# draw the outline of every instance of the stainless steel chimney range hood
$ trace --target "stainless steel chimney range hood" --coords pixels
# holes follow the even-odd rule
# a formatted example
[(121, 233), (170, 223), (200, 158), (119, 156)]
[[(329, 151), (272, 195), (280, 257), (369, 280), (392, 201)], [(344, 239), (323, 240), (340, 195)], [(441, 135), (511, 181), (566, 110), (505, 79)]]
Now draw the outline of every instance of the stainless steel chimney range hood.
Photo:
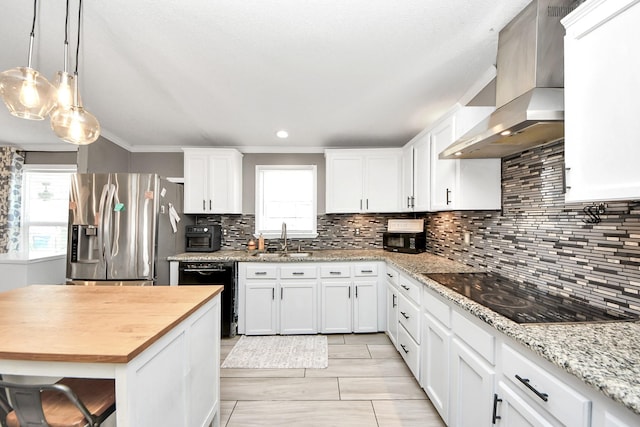
[(559, 21), (573, 9), (574, 0), (534, 0), (499, 33), (497, 63), (496, 92), (497, 110), (438, 155), (442, 159), (479, 158), (499, 158), (509, 156), (533, 147), (553, 142), (564, 138), (564, 54), (563, 44), (564, 28)]

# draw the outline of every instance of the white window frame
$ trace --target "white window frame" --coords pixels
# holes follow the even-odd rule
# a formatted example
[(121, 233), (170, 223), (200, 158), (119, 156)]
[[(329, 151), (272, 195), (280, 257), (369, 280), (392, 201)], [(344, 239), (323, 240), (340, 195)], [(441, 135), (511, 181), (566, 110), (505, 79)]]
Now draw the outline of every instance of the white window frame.
[(281, 231), (273, 231), (264, 230), (262, 226), (263, 221), (262, 217), (263, 207), (263, 196), (261, 188), (262, 171), (275, 170), (307, 170), (312, 171), (313, 178), (312, 189), (313, 194), (312, 219), (312, 230), (297, 230), (287, 227), (287, 238), (314, 238), (318, 236), (317, 229), (317, 165), (256, 165), (255, 174), (255, 238), (262, 234), (265, 239), (276, 239), (281, 237)]
[(27, 210), (30, 208), (27, 195), (28, 191), (27, 179), (26, 179), (28, 173), (39, 172), (47, 173), (56, 172), (77, 173), (77, 165), (69, 164), (56, 164), (52, 165), (46, 164), (23, 164), (22, 188), (21, 211), (20, 234), (21, 251), (29, 251), (29, 237), (28, 228), (31, 226), (68, 226), (68, 218), (63, 222), (31, 222), (26, 220), (27, 216)]

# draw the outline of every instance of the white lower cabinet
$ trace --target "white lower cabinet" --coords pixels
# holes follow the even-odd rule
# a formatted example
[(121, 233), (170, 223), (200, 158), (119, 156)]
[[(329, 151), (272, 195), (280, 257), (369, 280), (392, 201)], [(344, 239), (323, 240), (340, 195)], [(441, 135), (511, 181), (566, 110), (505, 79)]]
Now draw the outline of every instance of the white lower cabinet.
[(336, 263), (334, 264), (322, 264), (321, 271), (320, 290), (321, 294), (320, 305), (321, 314), (320, 319), (320, 333), (354, 333), (378, 332), (378, 269), (376, 264), (358, 264)]
[(386, 309), (387, 311), (387, 322), (386, 331), (389, 338), (396, 348), (398, 348), (397, 342), (398, 328), (398, 290), (396, 286), (387, 281)]
[[(375, 263), (324, 263), (302, 262), (274, 263), (239, 263), (238, 272), (238, 333), (248, 335), (298, 334), (376, 332), (380, 330), (379, 324), (378, 272), (384, 272), (383, 264)], [(384, 312), (382, 318), (387, 317)]]
[(244, 287), (245, 289), (245, 329), (244, 333), (247, 335), (272, 335), (278, 333), (277, 318), (277, 305), (275, 293), (277, 286), (277, 281), (269, 281), (262, 283), (246, 283)]
[(522, 398), (508, 385), (501, 380), (498, 384), (498, 389), (494, 397), (492, 420), (495, 425), (507, 427), (552, 427), (555, 425), (550, 422), (527, 402)]
[(450, 350), (451, 334), (450, 329), (446, 327), (429, 313), (425, 312), (423, 316), (422, 338), (421, 345), (422, 352), (421, 369), (421, 385), (429, 397), (429, 398), (445, 423), (449, 421), (449, 403), (450, 381), (449, 369), (450, 359)]
[(469, 427), (490, 426), (492, 419), (492, 410), (494, 389), (495, 369), (473, 350), (458, 338), (454, 336), (451, 347), (451, 398), (450, 426)]
[(317, 267), (312, 264), (298, 264), (294, 266), (281, 267), (277, 264), (240, 263), (239, 270), (240, 295), (239, 332), (248, 335), (299, 334), (314, 334), (318, 332), (317, 319), (318, 298), (317, 293)]
[(420, 347), (410, 335), (401, 323), (398, 329), (398, 350), (407, 365), (415, 377), (419, 379), (420, 359)]

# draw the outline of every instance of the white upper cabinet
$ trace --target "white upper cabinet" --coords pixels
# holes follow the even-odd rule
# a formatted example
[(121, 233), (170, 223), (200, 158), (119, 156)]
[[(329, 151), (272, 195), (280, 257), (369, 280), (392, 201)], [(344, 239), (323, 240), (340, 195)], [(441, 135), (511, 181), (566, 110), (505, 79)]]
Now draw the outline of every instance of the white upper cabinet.
[(192, 214), (233, 213), (237, 214), (242, 213), (242, 154), (235, 149), (194, 149), (184, 148), (184, 212)]
[(402, 205), (404, 211), (428, 211), (430, 208), (430, 133), (422, 133), (403, 148), (403, 192)]
[(442, 118), (429, 132), (412, 142), (416, 156), (415, 165), (414, 186), (423, 189), (421, 193), (414, 190), (414, 193), (421, 194), (420, 201), (413, 210), (431, 210), (429, 211), (501, 209), (501, 159), (471, 159), (451, 160), (439, 159), (438, 154), (493, 111), (494, 107), (458, 107)]
[(326, 213), (389, 212), (401, 212), (401, 182), (402, 149), (386, 148), (384, 149), (365, 149), (361, 150), (341, 149), (329, 149), (325, 151), (326, 163)]
[(588, 0), (561, 21), (566, 28), (565, 45), (565, 129), (566, 202), (640, 199), (640, 176), (638, 172), (640, 123), (638, 119), (638, 99), (640, 95), (640, 58), (637, 41), (640, 37), (640, 3), (636, 0)]

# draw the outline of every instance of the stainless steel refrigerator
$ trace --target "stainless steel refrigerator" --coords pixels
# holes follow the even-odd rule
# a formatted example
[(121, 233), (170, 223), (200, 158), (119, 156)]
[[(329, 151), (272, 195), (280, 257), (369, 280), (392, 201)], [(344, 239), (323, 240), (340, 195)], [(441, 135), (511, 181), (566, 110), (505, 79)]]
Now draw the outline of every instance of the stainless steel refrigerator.
[(183, 201), (183, 189), (181, 185), (169, 182), (155, 174), (136, 174), (114, 173), (110, 174), (72, 174), (70, 193), (67, 262), (67, 284), (102, 285), (169, 285), (169, 263), (166, 257), (184, 251), (184, 225), (187, 220), (182, 213)]

